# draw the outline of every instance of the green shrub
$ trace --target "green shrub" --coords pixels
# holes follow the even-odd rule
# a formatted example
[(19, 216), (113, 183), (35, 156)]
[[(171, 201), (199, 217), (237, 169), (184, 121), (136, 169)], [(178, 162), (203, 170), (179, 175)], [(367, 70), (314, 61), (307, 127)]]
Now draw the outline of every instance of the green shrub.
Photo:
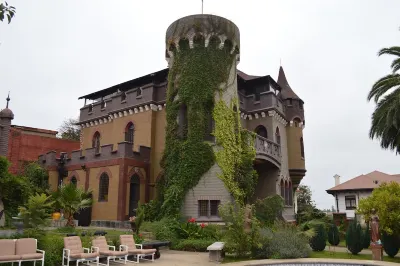
[(362, 229), (360, 225), (357, 221), (354, 221), (349, 224), (346, 234), (346, 245), (349, 251), (354, 255), (358, 254), (363, 248), (363, 234)]
[(284, 202), (281, 196), (279, 195), (275, 195), (273, 196), (267, 197), (261, 200), (257, 200), (255, 204), (256, 210), (256, 215), (257, 219), (261, 222), (262, 226), (266, 226), (267, 227), (272, 226), (281, 214), (284, 207)]
[(367, 223), (367, 226), (365, 230), (364, 229), (363, 240), (363, 247), (364, 249), (368, 249), (370, 245), (371, 238), (370, 237), (370, 233), (369, 226)]
[(390, 235), (384, 232), (382, 235), (382, 237), (383, 247), (387, 255), (392, 258), (396, 256), (400, 248), (400, 245), (399, 236), (394, 234)]
[(50, 199), (51, 197), (43, 193), (42, 194), (38, 194), (30, 196), (27, 203), (24, 207), (20, 206), (19, 209), (19, 215), (22, 219), (24, 223), (24, 228), (38, 228), (43, 227), (49, 224), (49, 219), (51, 218), (50, 211), (52, 207), (53, 203)]
[(339, 231), (336, 225), (334, 224), (330, 224), (328, 230), (328, 242), (332, 245), (337, 247), (340, 242), (340, 238)]
[(311, 248), (315, 251), (321, 251), (325, 250), (327, 238), (325, 227), (323, 224), (319, 224), (314, 227), (315, 233), (315, 235), (309, 240)]
[(157, 240), (162, 240), (171, 241), (172, 244), (176, 242), (179, 238), (178, 231), (180, 226), (179, 222), (175, 219), (169, 218), (165, 217), (167, 218), (164, 218), (159, 221), (153, 223), (152, 225), (154, 229), (153, 233)]
[(147, 203), (143, 204), (144, 211), (145, 215), (145, 221), (149, 221), (151, 222), (155, 221), (159, 219), (161, 209), (161, 205), (160, 201), (156, 200), (151, 200)]
[(259, 259), (264, 259), (268, 258), (273, 259), (285, 259), (304, 258), (309, 257), (311, 251), (309, 246), (308, 239), (304, 233), (299, 230), (296, 226), (290, 224), (282, 223), (276, 223), (273, 231), (268, 229), (261, 230), (260, 245), (252, 250), (252, 257)]
[(254, 247), (258, 246), (259, 242), (259, 223), (257, 219), (254, 214), (254, 208), (252, 209), (253, 213), (251, 217), (250, 224), (251, 228), (249, 232), (246, 231), (244, 227), (245, 221), (246, 206), (240, 207), (229, 203), (219, 206), (219, 213), (223, 220), (226, 224), (226, 230), (224, 233), (224, 239), (226, 243), (225, 248), (227, 252), (233, 254), (238, 257), (244, 257), (248, 255)]
[(215, 240), (213, 239), (187, 239), (183, 240), (179, 240), (172, 248), (176, 250), (188, 251), (197, 252), (205, 252), (207, 251), (207, 247), (215, 242)]
[(45, 250), (45, 266), (56, 266), (61, 265), (62, 259), (62, 253), (64, 246), (63, 237), (58, 235), (53, 235), (47, 234), (49, 235), (46, 235), (42, 238), (38, 240), (38, 248), (42, 250)]

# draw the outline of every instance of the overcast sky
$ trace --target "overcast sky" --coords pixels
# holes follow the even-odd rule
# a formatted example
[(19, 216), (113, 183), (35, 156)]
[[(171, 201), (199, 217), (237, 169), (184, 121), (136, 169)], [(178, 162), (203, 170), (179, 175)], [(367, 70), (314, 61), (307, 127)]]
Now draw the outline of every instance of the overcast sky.
[[(318, 1), (204, 0), (204, 12), (225, 17), (231, 20), (239, 27), (241, 36), (241, 61), (238, 68), (251, 75), (271, 75), (276, 81), (281, 61), (292, 89), (305, 101), (306, 126), (304, 134), (307, 174), (302, 182), (312, 187), (314, 200), (319, 208), (330, 208), (334, 203), (333, 197), (324, 191), (334, 185), (333, 175), (340, 174), (342, 182), (358, 175), (377, 170), (393, 174), (400, 173), (399, 157), (389, 151), (381, 150), (378, 142), (369, 139), (370, 116), (375, 105), (366, 101), (366, 96), (374, 81), (390, 72), (391, 57), (377, 57), (377, 52), (381, 48), (400, 44), (400, 0)], [(79, 108), (83, 106), (83, 101), (77, 101), (78, 97), (167, 67), (164, 57), (164, 41), (166, 28), (175, 20), (181, 17), (201, 12), (201, 0), (91, 1), (63, 0), (37, 0), (33, 1), (7, 0), (16, 7), (17, 13), (11, 24), (0, 23), (0, 89), (1, 109), (5, 103), (6, 93), (11, 90), (11, 108), (15, 114), (14, 124), (57, 130), (64, 119), (79, 115)]]

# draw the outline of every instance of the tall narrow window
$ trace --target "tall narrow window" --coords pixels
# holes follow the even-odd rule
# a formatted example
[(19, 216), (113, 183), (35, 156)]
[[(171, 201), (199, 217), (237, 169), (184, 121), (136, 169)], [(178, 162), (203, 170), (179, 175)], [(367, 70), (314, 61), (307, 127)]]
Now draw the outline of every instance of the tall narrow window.
[(100, 133), (97, 131), (94, 135), (92, 141), (92, 148), (95, 148), (95, 152), (96, 154), (100, 152)]
[(293, 191), (292, 182), (289, 182), (289, 205), (292, 206), (293, 204)]
[(133, 144), (134, 142), (134, 126), (132, 122), (131, 122), (126, 126), (125, 133), (125, 141)]
[(290, 193), (289, 188), (289, 184), (286, 180), (285, 185), (285, 205), (289, 205), (289, 195)]
[(102, 173), (100, 177), (99, 184), (99, 196), (98, 201), (108, 201), (109, 180), (109, 175), (108, 177), (107, 173)]
[(70, 183), (74, 185), (75, 186), (77, 186), (77, 180), (75, 176), (73, 176), (70, 181)]
[(92, 113), (93, 109), (93, 108), (92, 104), (90, 104), (88, 109), (88, 113)]
[(277, 126), (275, 134), (276, 138), (277, 145), (278, 143), (280, 146), (281, 142), (281, 138), (279, 129)]
[(142, 95), (142, 89), (140, 88), (139, 87), (136, 91), (136, 96), (138, 97)]
[(300, 140), (301, 155), (302, 158), (305, 158), (304, 152), (304, 148), (303, 137), (301, 137)]
[(284, 200), (285, 198), (285, 185), (283, 180), (281, 180), (280, 188), (281, 190), (281, 196)]

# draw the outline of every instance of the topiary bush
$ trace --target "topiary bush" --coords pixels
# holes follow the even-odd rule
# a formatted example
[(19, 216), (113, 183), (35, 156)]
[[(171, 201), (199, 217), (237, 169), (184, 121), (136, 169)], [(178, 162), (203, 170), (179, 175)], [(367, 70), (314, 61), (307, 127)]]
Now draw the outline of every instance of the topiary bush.
[(311, 248), (315, 251), (321, 251), (325, 250), (327, 238), (327, 236), (325, 228), (323, 224), (318, 224), (314, 226), (315, 234), (310, 240), (310, 244)]
[(339, 231), (336, 225), (334, 224), (329, 224), (328, 231), (328, 242), (332, 245), (337, 247), (340, 242), (340, 238)]
[(363, 248), (363, 234), (364, 236), (362, 229), (360, 225), (357, 221), (354, 221), (349, 224), (346, 234), (346, 245), (349, 251), (354, 255), (358, 254)]
[(213, 239), (184, 239), (186, 240), (181, 240), (174, 245), (172, 249), (185, 251), (200, 252), (205, 252), (207, 251), (207, 247), (214, 243), (216, 241)]
[(394, 234), (390, 235), (384, 232), (382, 235), (382, 239), (383, 245), (384, 250), (388, 256), (393, 258), (394, 257), (396, 256), (400, 248), (400, 245), (399, 236)]
[(370, 235), (370, 231), (368, 223), (367, 226), (365, 230), (364, 229), (363, 242), (363, 247), (364, 249), (368, 249), (370, 245), (371, 240)]

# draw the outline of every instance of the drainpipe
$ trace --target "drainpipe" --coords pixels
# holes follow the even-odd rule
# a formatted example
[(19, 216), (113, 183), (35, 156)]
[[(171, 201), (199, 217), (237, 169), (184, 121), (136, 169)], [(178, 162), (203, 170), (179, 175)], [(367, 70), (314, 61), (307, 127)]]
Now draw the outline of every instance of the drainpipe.
[(339, 195), (335, 194), (336, 199), (336, 203), (337, 213), (339, 213), (338, 200), (338, 196)]

